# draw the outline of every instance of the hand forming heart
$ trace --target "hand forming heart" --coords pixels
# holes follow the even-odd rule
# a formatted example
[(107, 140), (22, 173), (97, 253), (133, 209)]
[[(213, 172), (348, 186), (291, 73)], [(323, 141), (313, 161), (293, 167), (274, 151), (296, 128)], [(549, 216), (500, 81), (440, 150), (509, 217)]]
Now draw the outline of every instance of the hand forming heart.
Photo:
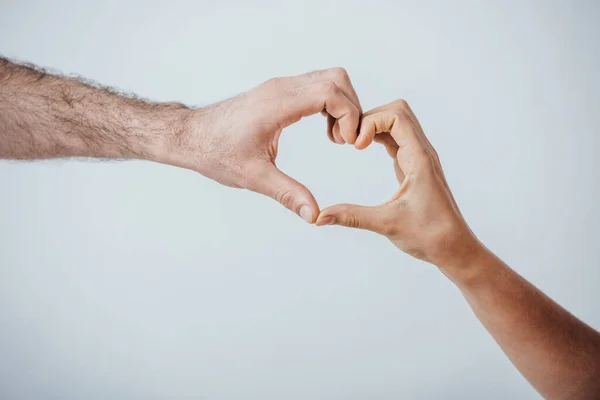
[[(225, 185), (248, 189), (270, 196), (311, 223), (316, 222), (317, 226), (334, 224), (371, 230), (387, 236), (396, 246), (417, 257), (431, 261), (465, 252), (478, 243), (465, 222), (447, 185), (436, 153), (426, 137), (417, 119), (405, 101), (399, 100), (367, 112), (360, 118), (362, 110), (356, 93), (345, 70), (334, 68), (297, 76), (272, 79), (247, 92), (209, 107), (191, 111), (182, 118), (183, 126), (175, 130), (160, 161), (193, 169)], [(358, 149), (364, 149), (374, 141), (382, 143), (394, 160), (394, 166), (400, 187), (391, 200), (379, 206), (369, 207), (346, 204), (335, 205), (321, 211), (314, 197), (306, 187), (282, 172), (275, 165), (280, 135), (283, 129), (304, 117), (321, 112), (328, 116), (328, 137), (336, 143), (351, 143)]]
[(370, 207), (347, 204), (334, 205), (321, 211), (316, 222), (318, 226), (335, 224), (350, 227), (370, 230), (386, 236), (400, 249), (418, 258), (434, 263), (444, 260), (461, 257), (479, 244), (463, 218), (453, 197), (445, 178), (436, 152), (425, 135), (415, 115), (404, 100), (399, 100), (364, 113), (362, 118), (356, 148), (366, 148), (373, 140), (383, 144), (394, 161), (394, 168), (400, 187), (391, 200), (378, 206)]
[(278, 148), (278, 140), (283, 129), (304, 117), (321, 112), (328, 117), (328, 136), (335, 143), (355, 143), (362, 108), (345, 69), (333, 68), (297, 76), (272, 79), (247, 92), (209, 107), (193, 110), (183, 118), (184, 126), (171, 137), (167, 152), (160, 157), (161, 162), (192, 169), (225, 185), (253, 190), (271, 197), (298, 214), (309, 223), (313, 223), (319, 212), (319, 207), (314, 197), (306, 187), (282, 172), (275, 165)]

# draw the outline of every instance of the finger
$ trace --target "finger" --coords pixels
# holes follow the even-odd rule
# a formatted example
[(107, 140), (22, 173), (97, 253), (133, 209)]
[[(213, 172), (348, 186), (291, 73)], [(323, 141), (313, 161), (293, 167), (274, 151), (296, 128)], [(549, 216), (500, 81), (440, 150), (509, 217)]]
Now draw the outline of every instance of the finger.
[(405, 177), (405, 176), (398, 163), (397, 153), (399, 148), (397, 144), (394, 140), (389, 133), (382, 133), (375, 136), (374, 141), (384, 145), (389, 156), (393, 158), (394, 162), (394, 171), (398, 181), (401, 185)]
[(321, 211), (316, 221), (315, 225), (319, 226), (328, 225), (338, 225), (353, 228), (368, 230), (383, 234), (386, 231), (389, 219), (389, 212), (387, 204), (373, 207), (369, 206), (362, 206), (350, 204), (339, 204), (327, 208)]
[(313, 71), (301, 75), (290, 77), (290, 83), (296, 86), (304, 86), (312, 83), (316, 83), (326, 81), (334, 81), (346, 96), (359, 110), (362, 114), (362, 108), (357, 94), (351, 82), (349, 75), (345, 69), (340, 67), (335, 67), (326, 69)]
[(372, 142), (376, 134), (387, 132), (391, 132), (392, 127), (396, 121), (398, 114), (397, 110), (391, 109), (386, 106), (380, 109), (380, 111), (372, 110), (362, 116), (361, 121), (359, 135), (355, 145), (356, 149), (363, 149), (369, 146)]
[(406, 101), (402, 100), (397, 100), (391, 104), (397, 109), (405, 124), (410, 127), (415, 136), (419, 141), (423, 149), (433, 154), (435, 151), (429, 140), (426, 136), (416, 116)]
[(396, 100), (396, 101), (374, 108), (362, 114), (359, 131), (359, 135), (355, 144), (358, 149), (363, 149), (369, 146), (372, 142), (376, 134), (384, 132), (389, 132), (393, 123), (394, 114), (400, 112), (404, 105), (408, 106), (404, 100)]
[[(322, 115), (326, 118), (327, 122), (327, 133), (328, 137), (333, 143), (340, 144), (344, 144), (343, 140), (343, 138), (341, 142), (338, 142), (336, 138), (333, 135), (333, 126), (335, 123), (335, 118), (330, 115), (325, 111), (321, 111), (321, 115)], [(340, 138), (341, 140), (341, 135)]]
[(425, 143), (419, 135), (415, 126), (407, 116), (406, 111), (400, 106), (398, 102), (393, 102), (389, 108), (382, 108), (382, 111), (373, 113), (369, 112), (364, 114), (361, 123), (360, 134), (356, 144), (357, 148), (363, 148), (371, 143), (375, 134), (384, 133), (388, 132), (398, 146), (397, 155), (399, 166), (405, 174), (413, 169), (422, 165), (427, 159), (427, 155), (428, 151)]
[(334, 143), (339, 144), (345, 144), (345, 142), (343, 138), (340, 133), (339, 126), (338, 124), (337, 129), (333, 129), (336, 125), (336, 121), (335, 117), (331, 116), (332, 115), (327, 114), (327, 132), (328, 136)]
[(396, 158), (399, 147), (398, 145), (389, 133), (382, 133), (378, 134), (374, 137), (374, 141), (383, 145), (384, 145), (389, 156), (395, 159)]
[(297, 214), (307, 222), (312, 224), (315, 220), (319, 213), (319, 207), (312, 193), (303, 185), (281, 171), (273, 164), (267, 164), (259, 175), (252, 189), (255, 191), (273, 198), (284, 206)]
[[(283, 97), (281, 104), (283, 110), (285, 122), (288, 125), (295, 122), (301, 118), (320, 112), (324, 110), (330, 115), (337, 120), (333, 127), (332, 134), (338, 132), (345, 141), (354, 143), (359, 120), (360, 112), (356, 106), (348, 99), (337, 85), (330, 81), (325, 81), (297, 88), (288, 90), (287, 95)], [(336, 124), (340, 128), (335, 128)]]
[(400, 117), (402, 110), (395, 106), (395, 103), (391, 103), (386, 105), (378, 107), (363, 114), (361, 118), (359, 133), (355, 146), (358, 149), (363, 149), (369, 146), (373, 141), (376, 134), (383, 133), (390, 133), (394, 124)]
[(377, 126), (375, 125), (375, 121), (373, 117), (367, 118), (363, 116), (361, 119), (359, 129), (359, 133), (356, 142), (354, 143), (355, 149), (362, 150), (368, 147), (373, 141), (377, 133)]
[[(358, 97), (347, 72), (344, 68), (337, 67), (327, 69), (314, 71), (293, 77), (285, 78), (286, 82), (294, 87), (303, 86), (314, 83), (327, 81), (331, 81), (335, 83), (349, 100), (356, 106), (360, 113), (362, 113), (362, 108)], [(353, 143), (356, 139), (356, 135), (350, 135), (348, 142), (339, 131), (339, 127), (335, 129), (335, 124), (328, 121), (327, 135), (334, 142), (340, 144), (347, 143)]]
[[(342, 131), (339, 122), (334, 117), (333, 121), (332, 132), (332, 136), (336, 139), (336, 143), (340, 144), (351, 143), (342, 135)], [(356, 133), (351, 140), (355, 140), (355, 139), (357, 135)]]
[(417, 134), (424, 146), (440, 166), (441, 169), (441, 163), (437, 152), (431, 143), (429, 139), (422, 128), (420, 123), (416, 116), (407, 102), (401, 101), (401, 105), (405, 111), (405, 115), (407, 119), (413, 127), (414, 130)]

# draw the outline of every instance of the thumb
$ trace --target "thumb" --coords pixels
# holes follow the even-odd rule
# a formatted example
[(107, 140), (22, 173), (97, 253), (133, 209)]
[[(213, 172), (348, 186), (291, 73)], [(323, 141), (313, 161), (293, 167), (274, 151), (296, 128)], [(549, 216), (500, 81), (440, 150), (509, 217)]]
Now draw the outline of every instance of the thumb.
[(303, 185), (281, 171), (273, 164), (269, 164), (263, 171), (259, 180), (256, 184), (255, 191), (273, 198), (284, 206), (297, 214), (307, 222), (313, 224), (319, 213), (319, 207), (312, 193)]
[(338, 225), (348, 227), (368, 230), (380, 233), (385, 230), (386, 219), (385, 217), (386, 213), (383, 205), (377, 206), (362, 206), (350, 204), (339, 204), (327, 208), (321, 211), (315, 224), (318, 226), (329, 225)]

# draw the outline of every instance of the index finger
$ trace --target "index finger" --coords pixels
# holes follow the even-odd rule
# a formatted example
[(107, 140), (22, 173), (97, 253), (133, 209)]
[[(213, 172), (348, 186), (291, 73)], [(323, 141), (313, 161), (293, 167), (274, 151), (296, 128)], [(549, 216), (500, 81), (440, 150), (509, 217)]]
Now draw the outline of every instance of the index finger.
[(361, 122), (358, 139), (354, 146), (359, 149), (363, 149), (371, 144), (376, 134), (383, 133), (389, 133), (398, 146), (397, 157), (399, 165), (402, 170), (405, 174), (413, 168), (417, 163), (420, 164), (423, 159), (422, 156), (427, 153), (427, 148), (417, 128), (413, 123), (413, 119), (409, 114), (411, 109), (407, 109), (405, 101), (397, 101), (370, 111), (364, 114)]
[(287, 126), (299, 120), (304, 117), (312, 115), (324, 110), (330, 115), (337, 119), (337, 123), (343, 132), (356, 132), (358, 128), (360, 113), (354, 104), (349, 100), (335, 83), (330, 81), (325, 81), (289, 90), (280, 100), (280, 106), (285, 118), (284, 124)]
[(331, 68), (322, 70), (318, 70), (295, 76), (289, 77), (290, 79), (296, 87), (326, 81), (333, 81), (342, 91), (346, 96), (359, 110), (362, 114), (362, 108), (357, 94), (351, 82), (348, 72), (342, 67)]
[[(305, 74), (284, 78), (287, 83), (293, 87), (298, 87), (329, 81), (335, 83), (346, 97), (351, 101), (358, 110), (360, 115), (363, 111), (357, 94), (352, 84), (349, 76), (346, 70), (340, 67), (314, 71)], [(331, 141), (335, 143), (347, 143), (354, 144), (358, 134), (354, 131), (350, 131), (342, 129), (339, 122), (328, 117), (327, 134)]]

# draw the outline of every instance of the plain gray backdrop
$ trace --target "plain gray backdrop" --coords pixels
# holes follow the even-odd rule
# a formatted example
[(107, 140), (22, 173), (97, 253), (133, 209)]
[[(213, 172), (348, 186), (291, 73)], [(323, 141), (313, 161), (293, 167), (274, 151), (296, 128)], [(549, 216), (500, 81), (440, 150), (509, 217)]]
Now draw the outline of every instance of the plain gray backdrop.
[[(0, 162), (0, 397), (8, 399), (94, 399), (179, 398), (220, 399), (525, 399), (538, 398), (473, 315), (457, 289), (434, 267), (409, 257), (375, 234), (336, 227), (313, 228), (269, 198), (219, 185), (191, 171), (152, 163), (62, 160), (30, 163)], [(0, 1), (0, 53), (69, 74), (77, 74), (153, 100), (208, 105), (248, 89), (269, 78), (335, 66), (347, 68), (365, 110), (399, 98), (407, 98), (438, 153), (458, 202), (475, 234), (512, 267), (588, 324), (600, 329), (600, 290), (598, 117), (600, 104), (600, 3), (593, 1), (347, 1), (343, 2), (55, 1)], [(373, 147), (362, 152), (327, 141), (324, 118), (315, 115), (284, 131), (277, 164), (311, 189), (322, 207), (340, 202), (375, 204), (387, 199), (397, 189), (391, 162), (382, 148)]]

